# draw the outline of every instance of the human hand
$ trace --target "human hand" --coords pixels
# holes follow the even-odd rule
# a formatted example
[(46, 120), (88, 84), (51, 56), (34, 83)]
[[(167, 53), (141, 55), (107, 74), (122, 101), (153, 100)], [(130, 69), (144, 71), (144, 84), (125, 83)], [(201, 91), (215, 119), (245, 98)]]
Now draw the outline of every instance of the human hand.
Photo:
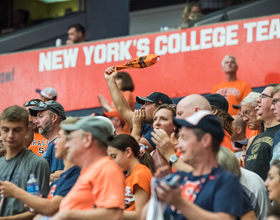
[(138, 109), (140, 110), (136, 110), (134, 111), (133, 120), (133, 126), (137, 126), (141, 127), (143, 123), (146, 118), (146, 114), (144, 110)]
[(244, 159), (240, 157), (241, 158), (237, 158), (238, 162), (240, 167), (244, 168), (245, 167), (244, 163)]
[(66, 45), (73, 45), (75, 43), (71, 40), (69, 38), (66, 42)]
[(164, 156), (167, 161), (169, 161), (170, 156), (176, 153), (174, 148), (174, 144), (169, 137), (166, 132), (162, 129), (153, 129), (155, 130), (151, 133), (153, 137), (151, 138), (154, 143), (157, 147), (157, 148), (162, 155)]
[(0, 193), (4, 196), (2, 197), (10, 198), (14, 198), (15, 196), (16, 189), (19, 188), (16, 185), (8, 181), (1, 181), (0, 179)]
[(102, 107), (107, 111), (111, 110), (110, 109), (110, 105), (109, 107), (108, 100), (102, 95), (100, 94), (96, 97), (98, 97), (98, 100), (101, 107)]
[(160, 181), (158, 186), (155, 187), (155, 190), (158, 200), (166, 204), (173, 205), (176, 207), (178, 207), (178, 204), (181, 202), (182, 198), (181, 191), (180, 187), (173, 189), (164, 182), (162, 181)]
[(107, 68), (104, 73), (105, 78), (107, 82), (111, 80), (114, 80), (114, 82), (117, 75), (117, 72), (116, 67), (112, 66), (112, 67)]

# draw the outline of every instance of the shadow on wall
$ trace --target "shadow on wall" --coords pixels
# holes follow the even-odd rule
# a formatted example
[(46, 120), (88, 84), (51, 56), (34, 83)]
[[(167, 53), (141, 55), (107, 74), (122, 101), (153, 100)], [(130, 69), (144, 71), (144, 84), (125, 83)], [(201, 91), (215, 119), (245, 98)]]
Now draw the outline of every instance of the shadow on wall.
[(265, 81), (264, 79), (265, 85), (272, 83), (280, 83), (280, 74), (278, 73), (268, 73), (265, 77)]

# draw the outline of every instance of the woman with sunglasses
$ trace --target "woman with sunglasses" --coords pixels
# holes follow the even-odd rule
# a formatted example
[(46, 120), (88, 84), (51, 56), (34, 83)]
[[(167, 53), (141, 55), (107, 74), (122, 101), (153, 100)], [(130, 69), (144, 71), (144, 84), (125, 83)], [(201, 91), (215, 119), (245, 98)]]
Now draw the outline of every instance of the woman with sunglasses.
[(125, 203), (126, 207), (124, 213), (124, 220), (133, 219), (139, 219), (143, 207), (149, 200), (151, 194), (150, 183), (152, 175), (155, 171), (153, 161), (150, 155), (146, 153), (143, 145), (140, 147), (137, 141), (131, 136), (127, 134), (120, 134), (114, 138), (108, 147), (107, 154), (121, 167), (124, 172), (127, 172), (126, 176), (125, 185)]

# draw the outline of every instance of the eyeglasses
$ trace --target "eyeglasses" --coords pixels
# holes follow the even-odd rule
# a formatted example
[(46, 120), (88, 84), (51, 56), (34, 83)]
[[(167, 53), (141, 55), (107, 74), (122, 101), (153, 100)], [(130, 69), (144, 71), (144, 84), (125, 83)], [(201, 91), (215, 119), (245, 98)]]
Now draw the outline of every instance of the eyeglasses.
[(274, 98), (272, 101), (272, 105), (276, 105), (278, 101), (279, 103), (280, 99), (280, 98)]
[(25, 102), (24, 105), (25, 107), (32, 106), (37, 106), (39, 102), (40, 102), (42, 101), (30, 100), (32, 101)]
[(264, 93), (261, 93), (259, 97), (262, 99), (264, 98), (268, 98), (266, 97), (272, 98), (272, 96), (270, 96)]

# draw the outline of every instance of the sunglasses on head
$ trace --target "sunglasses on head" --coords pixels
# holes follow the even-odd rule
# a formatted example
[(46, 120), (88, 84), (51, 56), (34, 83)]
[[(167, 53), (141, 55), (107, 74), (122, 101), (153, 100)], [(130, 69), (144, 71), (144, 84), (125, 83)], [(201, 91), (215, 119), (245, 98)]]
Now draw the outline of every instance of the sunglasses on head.
[(23, 106), (26, 107), (33, 106), (37, 106), (39, 102), (40, 102), (42, 101), (32, 100), (31, 101), (25, 102)]

